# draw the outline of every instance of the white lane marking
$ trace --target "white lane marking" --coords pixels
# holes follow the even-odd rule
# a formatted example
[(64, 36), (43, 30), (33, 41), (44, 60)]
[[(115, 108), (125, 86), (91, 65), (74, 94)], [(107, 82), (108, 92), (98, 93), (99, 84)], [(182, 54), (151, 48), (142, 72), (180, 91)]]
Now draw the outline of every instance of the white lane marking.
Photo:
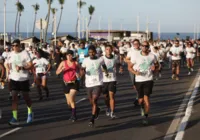
[(23, 128), (22, 127), (18, 127), (16, 128), (11, 130), (1, 135), (0, 134), (0, 138), (4, 137), (19, 130)]
[(185, 132), (185, 129), (187, 125), (192, 112), (194, 101), (195, 98), (198, 92), (198, 90), (200, 83), (200, 77), (199, 77), (197, 82), (196, 83), (195, 88), (188, 103), (187, 108), (185, 114), (185, 115), (182, 120), (177, 132), (177, 134), (175, 138), (175, 140), (182, 140), (184, 136)]
[(181, 105), (180, 105), (178, 110), (170, 126), (167, 131), (166, 136), (165, 134), (164, 140), (171, 140), (177, 131), (177, 129), (179, 125), (183, 115), (184, 115), (184, 109), (186, 106), (190, 96), (191, 95), (194, 88), (195, 84), (198, 80), (200, 72), (200, 70), (199, 70), (196, 75), (196, 77), (188, 90), (188, 92), (186, 93)]
[(77, 104), (81, 102), (82, 101), (86, 100), (86, 98), (83, 98), (79, 100), (75, 103)]
[[(23, 128), (24, 127), (18, 127), (16, 128), (11, 130), (0, 135), (0, 138), (4, 137), (19, 130)], [(83, 98), (79, 100), (75, 103), (77, 104), (81, 102), (82, 101), (86, 100), (86, 98)]]

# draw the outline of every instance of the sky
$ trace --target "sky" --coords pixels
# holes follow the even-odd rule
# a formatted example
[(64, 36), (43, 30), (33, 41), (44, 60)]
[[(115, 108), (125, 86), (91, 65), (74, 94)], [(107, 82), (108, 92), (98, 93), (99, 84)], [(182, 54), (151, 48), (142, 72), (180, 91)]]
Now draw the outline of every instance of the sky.
[[(194, 24), (197, 24), (200, 28), (200, 20), (199, 16), (200, 12), (200, 8), (198, 7), (200, 4), (200, 0), (136, 0), (83, 0), (88, 4), (82, 8), (82, 16), (89, 18), (88, 7), (91, 5), (95, 6), (95, 11), (91, 22), (90, 29), (99, 29), (99, 20), (101, 29), (108, 29), (108, 21), (111, 21), (112, 25), (112, 29), (121, 29), (135, 31), (137, 30), (137, 26), (136, 22), (137, 16), (138, 14), (140, 18), (140, 30), (145, 32), (146, 27), (147, 16), (149, 20), (149, 30), (154, 32), (158, 32), (158, 22), (160, 19), (161, 32), (182, 32), (186, 33), (190, 32), (194, 32)], [(45, 18), (48, 10), (48, 6), (45, 0), (20, 0), (25, 8), (24, 12), (22, 13), (20, 30), (23, 32), (32, 32), (33, 25), (34, 19), (34, 11), (31, 5), (38, 3), (40, 5), (40, 9), (38, 12), (37, 19)], [(61, 22), (59, 32), (74, 32), (76, 24), (77, 16), (77, 0), (65, 0), (63, 12), (63, 16)], [(16, 5), (15, 7), (16, 0), (7, 0), (7, 18), (6, 22), (7, 28), (6, 27), (7, 32), (12, 32), (14, 31), (16, 12)], [(0, 32), (3, 32), (3, 6), (4, 0), (0, 0)], [(58, 9), (56, 16), (59, 20), (60, 10), (60, 6), (58, 0), (54, 0), (52, 7)], [(51, 24), (48, 31), (51, 32)], [(37, 28), (35, 32), (40, 32)]]

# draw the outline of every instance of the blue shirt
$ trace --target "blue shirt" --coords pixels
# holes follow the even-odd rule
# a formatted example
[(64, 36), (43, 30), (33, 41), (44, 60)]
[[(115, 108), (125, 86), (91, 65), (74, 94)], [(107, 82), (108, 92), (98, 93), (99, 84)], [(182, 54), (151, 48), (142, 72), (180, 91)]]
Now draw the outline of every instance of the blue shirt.
[(80, 49), (82, 48), (78, 49), (79, 63), (82, 63), (86, 56), (88, 56), (88, 48)]

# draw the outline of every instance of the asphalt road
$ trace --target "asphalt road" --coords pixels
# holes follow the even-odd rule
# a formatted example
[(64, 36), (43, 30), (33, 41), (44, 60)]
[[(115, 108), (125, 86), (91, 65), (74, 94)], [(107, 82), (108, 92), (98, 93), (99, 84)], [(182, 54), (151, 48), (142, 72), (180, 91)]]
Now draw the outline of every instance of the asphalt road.
[[(117, 119), (113, 120), (105, 116), (105, 106), (102, 96), (99, 101), (99, 105), (102, 109), (99, 119), (96, 121), (95, 128), (88, 127), (88, 123), (91, 116), (91, 107), (87, 98), (87, 96), (83, 88), (76, 96), (77, 106), (77, 112), (78, 122), (73, 123), (68, 120), (71, 114), (68, 110), (64, 94), (62, 88), (61, 80), (55, 76), (50, 76), (48, 83), (50, 91), (50, 98), (42, 101), (38, 101), (36, 89), (32, 89), (30, 94), (33, 101), (34, 121), (31, 125), (22, 125), (18, 127), (12, 127), (8, 125), (8, 122), (11, 118), (11, 102), (7, 100), (8, 94), (8, 89), (0, 90), (0, 107), (2, 111), (2, 117), (0, 120), (0, 136), (8, 132), (15, 131), (3, 137), (2, 140), (21, 140), (25, 139), (32, 140), (75, 140), (100, 140), (104, 139), (113, 140), (158, 140), (162, 139), (168, 135), (169, 129), (173, 132), (172, 129), (176, 130), (179, 124), (172, 123), (174, 119), (184, 117), (181, 115), (177, 116), (177, 112), (185, 97), (185, 95), (195, 79), (197, 74), (199, 65), (195, 67), (195, 71), (188, 77), (186, 68), (182, 68), (179, 81), (171, 80), (171, 70), (165, 68), (162, 75), (162, 78), (155, 82), (155, 84), (151, 98), (151, 106), (150, 121), (148, 126), (143, 126), (141, 122), (142, 118), (140, 115), (140, 107), (134, 107), (133, 102), (135, 95), (135, 93), (132, 88), (129, 76), (127, 71), (122, 75), (118, 75), (118, 81), (116, 97), (116, 113), (118, 117)], [(186, 130), (185, 139), (190, 140), (190, 135), (198, 136), (198, 131), (200, 127), (199, 121), (200, 111), (198, 111), (199, 106), (199, 97), (197, 94), (197, 99), (194, 107), (196, 111)], [(26, 122), (27, 112), (26, 106), (24, 102), (21, 98), (19, 108), (19, 118), (22, 123)], [(174, 139), (176, 133), (172, 133), (171, 139)], [(195, 132), (191, 129), (197, 127)], [(187, 107), (183, 107), (183, 111)]]

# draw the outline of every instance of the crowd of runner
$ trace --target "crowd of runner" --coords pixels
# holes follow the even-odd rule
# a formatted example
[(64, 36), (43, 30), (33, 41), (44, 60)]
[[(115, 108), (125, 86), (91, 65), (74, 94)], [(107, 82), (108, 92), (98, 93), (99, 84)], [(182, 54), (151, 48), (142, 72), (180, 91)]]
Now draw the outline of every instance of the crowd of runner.
[[(69, 42), (66, 44), (63, 40), (59, 40), (56, 47), (46, 43), (36, 46), (29, 46), (27, 47), (18, 40), (14, 40), (10, 46), (6, 46), (3, 52), (0, 53), (0, 89), (4, 89), (6, 83), (9, 91), (8, 99), (12, 101), (12, 116), (9, 122), (10, 125), (18, 125), (18, 100), (22, 94), (26, 103), (28, 112), (27, 123), (32, 123), (34, 118), (32, 108), (32, 102), (30, 96), (29, 97), (30, 88), (36, 88), (38, 93), (38, 100), (42, 101), (44, 97), (42, 93), (45, 92), (46, 98), (52, 95), (50, 91), (49, 92), (47, 79), (55, 69), (57, 77), (62, 79), (63, 91), (65, 95), (68, 106), (71, 112), (70, 120), (74, 122), (77, 120), (75, 99), (76, 95), (80, 88), (85, 88), (91, 105), (91, 118), (89, 122), (89, 126), (93, 127), (101, 109), (98, 105), (98, 100), (102, 93), (105, 101), (106, 109), (105, 115), (113, 119), (117, 118), (115, 111), (115, 94), (117, 91), (117, 78), (118, 74), (123, 74), (124, 69), (128, 69), (135, 94), (134, 105), (141, 107), (141, 115), (143, 119), (142, 123), (147, 126), (148, 122), (148, 118), (150, 107), (149, 99), (153, 89), (154, 81), (162, 77), (162, 72), (163, 68), (167, 69), (171, 69), (172, 73), (171, 79), (176, 80), (181, 80), (179, 76), (181, 70), (184, 66), (188, 68), (188, 75), (191, 75), (194, 70), (194, 59), (200, 61), (200, 40), (169, 40), (160, 42), (156, 41), (145, 41), (141, 42), (136, 39), (131, 41), (107, 42), (90, 42), (90, 43), (82, 41), (78, 42)], [(30, 83), (30, 77), (33, 77), (33, 83)]]

